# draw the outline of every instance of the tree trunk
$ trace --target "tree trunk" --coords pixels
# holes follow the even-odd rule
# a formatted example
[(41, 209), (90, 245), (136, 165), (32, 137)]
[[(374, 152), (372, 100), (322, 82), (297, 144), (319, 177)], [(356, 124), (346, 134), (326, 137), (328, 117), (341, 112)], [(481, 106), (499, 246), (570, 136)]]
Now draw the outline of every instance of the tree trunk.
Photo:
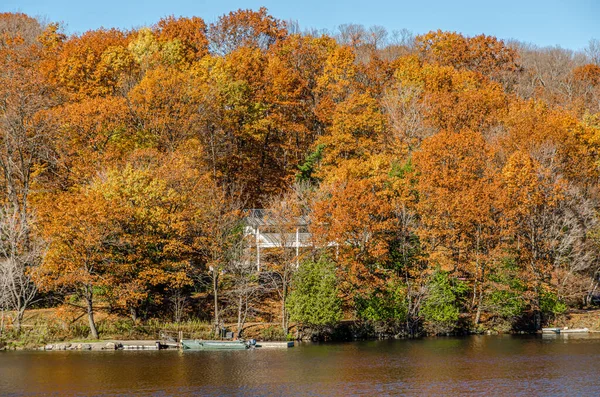
[(477, 307), (476, 315), (474, 323), (476, 327), (477, 326), (480, 320), (481, 314), (481, 310), (483, 295), (483, 291), (480, 291)]
[[(473, 288), (473, 296), (470, 310), (472, 310), (475, 306), (477, 302), (477, 291), (478, 283), (477, 276), (475, 276), (475, 278)], [(479, 267), (477, 264), (476, 269), (476, 274), (477, 274), (479, 270), (478, 267)]]
[(282, 297), (282, 329), (285, 337), (287, 337), (288, 329), (288, 322), (286, 306), (287, 292), (287, 284), (284, 280), (284, 284), (282, 290), (283, 290)]
[(485, 265), (484, 265), (482, 266), (481, 267), (481, 275), (482, 279), (479, 286), (479, 296), (477, 304), (477, 308), (475, 320), (474, 322), (476, 327), (478, 325), (480, 320), (482, 309), (482, 304), (484, 292), (484, 286), (483, 288), (484, 283), (485, 271)]
[(219, 323), (220, 319), (219, 318), (218, 295), (218, 279), (217, 281), (218, 275), (216, 274), (216, 270), (213, 270), (212, 278), (213, 284), (214, 309), (214, 319), (215, 331), (215, 335), (219, 335)]
[(244, 308), (241, 324), (240, 329), (240, 333), (243, 328), (248, 315), (248, 301), (246, 300), (245, 299)]
[(536, 331), (540, 329), (541, 329), (542, 318), (541, 313), (539, 309), (536, 309), (534, 312), (534, 326)]
[(87, 311), (90, 329), (90, 332), (93, 339), (99, 339), (99, 337), (98, 333), (94, 319), (93, 304), (93, 296), (91, 292), (90, 293), (89, 291), (87, 299), (86, 297), (87, 305)]
[(24, 316), (25, 310), (24, 306), (23, 308), (18, 308), (17, 312), (15, 324), (17, 334), (20, 334), (22, 326), (22, 321)]
[(242, 319), (242, 312), (243, 300), (241, 295), (238, 300), (238, 312), (237, 329), (237, 333), (238, 339), (241, 335)]
[[(483, 291), (483, 287), (480, 287), (479, 299), (477, 299), (477, 291), (479, 283), (477, 278), (481, 268), (480, 263), (480, 259), (479, 255), (480, 253), (480, 241), (481, 225), (478, 225), (477, 235), (476, 242), (476, 249), (475, 253), (476, 257), (476, 264), (475, 277), (473, 291), (473, 298), (471, 307), (471, 311), (476, 303), (477, 306), (476, 316), (474, 320), (474, 326), (476, 327), (479, 323), (481, 312), (481, 307)], [(484, 279), (482, 270), (481, 279), (481, 284), (483, 284)]]
[(131, 307), (130, 310), (130, 315), (132, 320), (135, 325), (137, 322), (138, 317), (136, 308), (135, 307)]
[(538, 280), (538, 284), (535, 288), (536, 296), (534, 304), (535, 309), (534, 310), (534, 327), (536, 331), (541, 329), (543, 320), (542, 317), (542, 313), (540, 305), (541, 301), (540, 296), (541, 286)]

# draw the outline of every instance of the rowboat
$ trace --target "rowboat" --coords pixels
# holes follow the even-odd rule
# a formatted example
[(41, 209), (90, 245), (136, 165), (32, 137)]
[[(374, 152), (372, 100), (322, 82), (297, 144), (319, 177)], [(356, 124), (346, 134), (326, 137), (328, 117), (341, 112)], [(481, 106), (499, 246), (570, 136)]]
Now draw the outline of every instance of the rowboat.
[(192, 339), (188, 340), (182, 340), (181, 343), (183, 349), (188, 350), (244, 350), (255, 346), (255, 341), (251, 340), (247, 341), (243, 340), (231, 341), (203, 340)]

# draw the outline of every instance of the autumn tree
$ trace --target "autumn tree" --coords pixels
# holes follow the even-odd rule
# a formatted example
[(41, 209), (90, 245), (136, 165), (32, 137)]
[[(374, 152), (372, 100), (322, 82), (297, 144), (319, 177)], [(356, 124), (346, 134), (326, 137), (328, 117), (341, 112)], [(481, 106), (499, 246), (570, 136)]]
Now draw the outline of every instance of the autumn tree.
[(201, 174), (190, 166), (190, 160), (186, 159), (179, 153), (163, 157), (152, 151), (141, 151), (134, 154), (123, 168), (109, 170), (103, 178), (95, 181), (93, 188), (115, 207), (115, 212), (123, 215), (119, 218), (113, 217), (118, 226), (120, 246), (114, 250), (113, 254), (121, 263), (122, 276), (114, 290), (116, 304), (126, 309), (135, 321), (141, 310), (147, 308), (150, 302), (157, 305), (163, 304), (172, 296), (192, 284), (192, 265), (195, 248), (192, 243), (196, 206), (194, 201), (202, 182)]
[(163, 150), (172, 151), (186, 140), (193, 137), (195, 130), (194, 126), (197, 119), (198, 107), (193, 90), (192, 80), (188, 74), (171, 68), (163, 67), (158, 67), (155, 69), (147, 72), (144, 77), (129, 94), (128, 98), (131, 104), (131, 108), (139, 136), (144, 140), (140, 143)]
[(317, 247), (332, 249), (332, 258), (338, 266), (340, 285), (340, 291), (347, 301), (357, 295), (368, 292), (379, 284), (385, 272), (384, 262), (387, 254), (392, 222), (392, 207), (380, 185), (374, 185), (372, 180), (351, 180), (337, 182), (323, 187), (322, 192), (313, 205), (312, 222), (311, 228), (317, 242)]
[(593, 64), (587, 64), (573, 69), (573, 78), (577, 86), (574, 91), (579, 91), (573, 93), (575, 97), (573, 101), (576, 106), (578, 100), (583, 102), (582, 106), (590, 112), (594, 113), (600, 111), (600, 66)]
[(30, 45), (35, 44), (38, 38), (42, 33), (44, 28), (43, 24), (37, 19), (22, 13), (8, 13), (4, 12), (0, 14), (0, 47), (9, 46), (13, 45), (16, 38), (25, 45)]
[(158, 21), (154, 28), (160, 41), (176, 43), (180, 45), (186, 61), (191, 63), (200, 59), (204, 56), (208, 54), (208, 40), (206, 36), (207, 31), (207, 27), (204, 21), (198, 17), (190, 17), (192, 18), (181, 17), (177, 18), (171, 15)]
[(17, 311), (17, 326), (19, 330), (25, 309), (36, 299), (36, 287), (30, 278), (42, 259), (43, 252), (42, 243), (33, 232), (33, 215), (31, 195), (41, 170), (52, 160), (52, 146), (50, 138), (50, 123), (44, 112), (55, 104), (55, 98), (50, 93), (50, 88), (39, 71), (41, 47), (36, 35), (41, 33), (41, 25), (35, 20), (20, 14), (0, 14), (0, 200), (1, 204), (0, 219), (2, 239), (1, 259), (3, 263), (3, 277), (10, 287), (8, 299), (11, 307)]
[(81, 99), (87, 96), (99, 96), (112, 95), (117, 92), (122, 77), (130, 72), (134, 65), (134, 61), (126, 48), (128, 43), (126, 35), (117, 29), (102, 30), (89, 31), (79, 36), (75, 36), (61, 44), (53, 59), (49, 59), (51, 69), (47, 69), (48, 79), (62, 89), (67, 95), (71, 95), (75, 99)]
[(123, 268), (116, 251), (121, 245), (120, 237), (121, 233), (117, 220), (118, 216), (112, 203), (95, 190), (83, 189), (79, 191), (65, 193), (51, 202), (41, 211), (43, 222), (43, 234), (50, 243), (49, 248), (39, 275), (39, 284), (43, 290), (61, 290), (68, 295), (72, 294), (83, 303), (81, 307), (87, 315), (90, 329), (90, 336), (97, 340), (99, 336), (94, 315), (102, 298), (106, 296), (112, 288), (119, 284)]
[(515, 50), (507, 46), (501, 41), (492, 36), (480, 35), (472, 37), (467, 37), (455, 32), (445, 32), (438, 30), (416, 37), (416, 46), (422, 57), (431, 62), (446, 66), (451, 66), (457, 69), (471, 70), (496, 79), (500, 79), (504, 73), (515, 72), (518, 68), (518, 56)]
[(92, 98), (56, 107), (48, 112), (52, 128), (49, 134), (53, 141), (53, 161), (48, 166), (43, 176), (47, 181), (47, 186), (54, 186), (60, 189), (64, 189), (87, 182), (91, 182), (97, 175), (98, 171), (107, 165), (122, 164), (126, 155), (137, 146), (145, 146), (149, 139), (134, 131), (132, 124), (133, 120), (129, 112), (126, 100), (116, 97), (106, 97), (104, 98)]
[(8, 203), (2, 209), (0, 214), (0, 306), (2, 310), (13, 310), (15, 314), (14, 323), (16, 331), (20, 333), (25, 311), (38, 300), (38, 286), (34, 281), (45, 252), (45, 243), (30, 230), (36, 226), (32, 214), (27, 214), (28, 219), (23, 219), (21, 213), (16, 210)]
[(515, 152), (508, 160), (502, 171), (502, 189), (504, 200), (502, 204), (503, 215), (502, 220), (502, 230), (504, 235), (509, 238), (527, 280), (528, 290), (526, 297), (534, 316), (535, 326), (539, 329), (541, 322), (541, 302), (544, 295), (550, 287), (549, 278), (553, 257), (553, 241), (550, 237), (554, 219), (552, 215), (558, 207), (563, 188), (558, 181), (554, 181), (546, 169), (533, 159), (527, 153)]
[[(458, 134), (450, 132), (442, 132), (424, 141), (420, 151), (415, 154), (415, 167), (419, 174), (418, 190), (419, 200), (417, 207), (421, 222), (419, 234), (426, 246), (432, 268), (439, 266), (456, 274), (473, 279), (473, 307), (480, 306), (483, 298), (483, 284), (490, 253), (498, 243), (497, 235), (496, 192), (496, 173), (493, 164), (493, 152), (480, 134), (469, 131), (464, 131)], [(477, 309), (475, 324), (479, 322), (481, 309)]]
[(225, 55), (241, 47), (246, 47), (257, 48), (264, 51), (276, 42), (283, 39), (288, 34), (284, 22), (269, 15), (265, 7), (261, 7), (258, 11), (240, 9), (220, 17), (216, 23), (211, 24), (208, 31), (209, 47), (214, 54)]

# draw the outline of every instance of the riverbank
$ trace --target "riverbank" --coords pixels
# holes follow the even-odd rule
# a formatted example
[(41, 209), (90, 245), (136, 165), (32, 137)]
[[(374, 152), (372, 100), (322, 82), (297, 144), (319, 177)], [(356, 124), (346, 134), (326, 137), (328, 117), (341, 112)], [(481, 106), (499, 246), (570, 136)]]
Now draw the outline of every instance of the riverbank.
[(558, 318), (550, 325), (562, 328), (566, 327), (571, 328), (588, 328), (592, 332), (600, 332), (600, 310), (580, 310), (578, 311), (574, 310)]
[[(97, 340), (89, 339), (89, 327), (84, 318), (78, 318), (64, 315), (60, 309), (35, 309), (27, 312), (20, 332), (18, 332), (10, 322), (10, 313), (5, 313), (5, 321), (4, 326), (0, 333), (0, 350), (36, 350), (43, 349), (47, 346), (52, 345), (54, 350), (91, 350), (102, 349), (102, 345), (127, 342), (136, 341), (139, 346), (147, 344), (153, 345), (158, 341), (164, 344), (174, 343), (181, 337), (192, 339), (202, 339), (206, 340), (214, 338), (214, 328), (210, 322), (197, 320), (188, 320), (177, 323), (156, 319), (144, 321), (139, 320), (135, 322), (130, 318), (102, 313), (96, 315), (97, 327), (101, 338)], [(265, 341), (285, 341), (291, 337), (283, 333), (279, 323), (266, 323), (247, 323), (243, 328), (243, 338)], [(234, 324), (225, 324), (226, 331), (238, 333)], [(291, 331), (295, 329), (292, 324)]]
[[(156, 349), (157, 340), (164, 345), (176, 343), (180, 336), (192, 339), (210, 339), (214, 338), (212, 325), (208, 322), (193, 320), (177, 323), (155, 320), (133, 322), (130, 318), (114, 316), (99, 313), (97, 317), (101, 340), (92, 340), (88, 338), (89, 328), (83, 320), (66, 321), (57, 309), (41, 309), (28, 311), (22, 330), (19, 334), (7, 323), (0, 335), (0, 350), (113, 350), (120, 345), (138, 346), (139, 349)], [(325, 331), (320, 330), (316, 332), (308, 328), (298, 328), (292, 323), (288, 335), (284, 335), (278, 323), (247, 323), (243, 330), (243, 338), (264, 341), (281, 341), (294, 339), (305, 340), (347, 341), (358, 340), (403, 338), (408, 336), (400, 333), (383, 332), (368, 324), (347, 320)], [(569, 312), (557, 318), (546, 326), (565, 328), (588, 328), (591, 333), (600, 333), (600, 310), (583, 310)], [(459, 334), (495, 334), (528, 333), (524, 331), (503, 332), (483, 327), (475, 331), (464, 331)], [(238, 333), (234, 324), (225, 325), (228, 332)]]

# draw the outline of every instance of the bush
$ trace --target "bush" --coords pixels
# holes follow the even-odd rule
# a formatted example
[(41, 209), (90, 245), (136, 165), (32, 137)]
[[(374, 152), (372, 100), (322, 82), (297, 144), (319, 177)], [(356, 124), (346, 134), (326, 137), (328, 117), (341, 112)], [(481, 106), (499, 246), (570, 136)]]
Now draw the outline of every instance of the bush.
[(394, 281), (389, 281), (384, 288), (376, 290), (369, 296), (365, 298), (357, 298), (356, 302), (357, 312), (357, 317), (372, 324), (377, 332), (384, 333), (392, 332), (393, 333), (398, 333), (402, 323), (406, 321), (408, 308), (407, 310), (406, 290), (404, 286)]
[(546, 317), (553, 317), (562, 314), (566, 312), (567, 308), (566, 304), (559, 299), (553, 292), (545, 291), (540, 294), (540, 309), (542, 316)]
[(499, 330), (506, 332), (513, 328), (518, 319), (522, 317), (527, 307), (526, 301), (524, 297), (526, 290), (525, 284), (519, 277), (518, 266), (513, 258), (508, 257), (501, 260), (499, 268), (491, 268), (488, 280), (487, 290), (483, 302), (483, 308), (490, 316), (496, 318), (493, 322), (500, 325)]
[(519, 317), (523, 312), (525, 308), (525, 303), (522, 296), (512, 291), (504, 290), (497, 290), (491, 292), (486, 298), (486, 307), (493, 308), (490, 314), (494, 314), (505, 319), (513, 319)]

